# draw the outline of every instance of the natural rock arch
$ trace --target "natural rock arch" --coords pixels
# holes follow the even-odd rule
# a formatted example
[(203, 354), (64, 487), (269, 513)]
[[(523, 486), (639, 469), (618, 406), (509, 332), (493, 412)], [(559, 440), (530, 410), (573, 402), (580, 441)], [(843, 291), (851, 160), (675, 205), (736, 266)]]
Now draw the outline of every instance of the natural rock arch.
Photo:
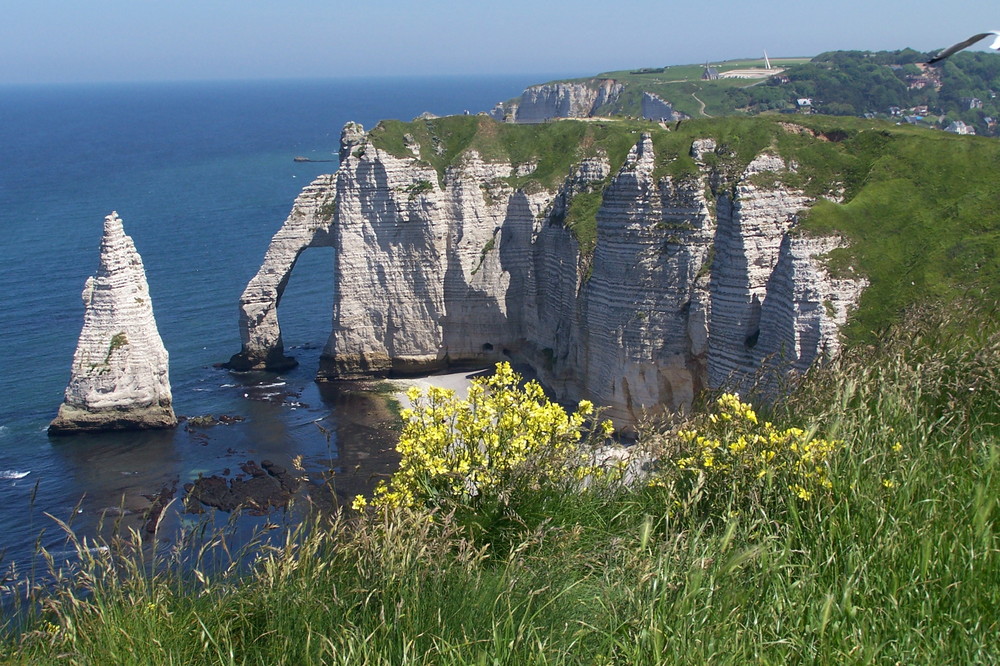
[(241, 297), (239, 323), (242, 347), (228, 362), (227, 367), (234, 370), (264, 370), (279, 371), (293, 367), (298, 363), (294, 358), (285, 356), (277, 312), (283, 294), (298, 258), (305, 249), (312, 247), (334, 247), (330, 227), (333, 216), (335, 175), (326, 174), (317, 178), (299, 194), (285, 223), (272, 238), (261, 267), (248, 284)]

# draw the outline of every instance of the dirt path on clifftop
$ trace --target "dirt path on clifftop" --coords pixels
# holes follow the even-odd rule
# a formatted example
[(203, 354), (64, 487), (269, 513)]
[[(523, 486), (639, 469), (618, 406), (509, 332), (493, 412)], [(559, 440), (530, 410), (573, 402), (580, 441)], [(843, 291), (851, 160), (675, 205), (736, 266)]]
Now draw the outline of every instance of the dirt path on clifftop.
[(705, 112), (705, 103), (697, 97), (696, 93), (691, 93), (691, 96), (700, 104), (699, 112), (702, 117), (713, 117)]

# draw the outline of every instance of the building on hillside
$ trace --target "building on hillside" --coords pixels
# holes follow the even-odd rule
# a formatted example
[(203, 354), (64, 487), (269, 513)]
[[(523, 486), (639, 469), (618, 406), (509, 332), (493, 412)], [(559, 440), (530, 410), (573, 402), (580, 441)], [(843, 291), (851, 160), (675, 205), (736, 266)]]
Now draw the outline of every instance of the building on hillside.
[(796, 107), (800, 113), (812, 113), (813, 109), (813, 100), (810, 98), (798, 98), (796, 101)]
[(962, 135), (976, 135), (975, 128), (967, 124), (960, 120), (956, 120), (949, 124), (945, 129), (945, 131)]
[(974, 97), (964, 97), (959, 100), (963, 106), (970, 110), (975, 109), (979, 109), (983, 108), (983, 103), (981, 99)]
[(908, 76), (906, 79), (908, 89), (915, 90), (921, 90), (934, 84), (933, 80), (926, 76), (922, 75), (915, 76)]
[(704, 70), (701, 76), (701, 80), (712, 80), (710, 81), (718, 80), (720, 77), (717, 68), (711, 67), (706, 63)]

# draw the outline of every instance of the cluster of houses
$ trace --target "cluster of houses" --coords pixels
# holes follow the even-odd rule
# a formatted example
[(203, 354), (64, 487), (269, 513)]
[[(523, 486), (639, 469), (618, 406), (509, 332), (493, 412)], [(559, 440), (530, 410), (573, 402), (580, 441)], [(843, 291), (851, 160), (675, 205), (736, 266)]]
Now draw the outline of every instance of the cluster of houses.
[[(896, 106), (889, 107), (888, 112), (891, 117), (899, 118), (901, 122), (914, 125), (923, 124), (942, 124), (945, 120), (945, 116), (931, 115), (927, 105), (921, 105), (908, 109), (902, 109)], [(945, 131), (963, 135), (976, 135), (975, 127), (960, 120), (956, 120), (949, 123), (944, 129)], [(983, 106), (982, 101), (976, 98), (962, 98), (963, 107), (968, 103), (967, 109), (979, 109)], [(988, 116), (983, 119), (990, 130), (998, 126), (998, 119)]]
[[(899, 122), (917, 125), (939, 125), (945, 122), (945, 116), (932, 116), (927, 105), (920, 105), (907, 109), (892, 105), (888, 110), (888, 116), (898, 118)], [(921, 72), (917, 74), (909, 74), (905, 78), (908, 88), (918, 90), (928, 87), (941, 88), (940, 73), (934, 68), (918, 63)], [(781, 69), (771, 68), (768, 61), (768, 68), (755, 70), (753, 78), (761, 78), (768, 77), (778, 83), (789, 83), (790, 79)], [(795, 99), (795, 107), (782, 112), (808, 114), (816, 112), (816, 103), (813, 98), (804, 97)], [(735, 74), (742, 75), (744, 70), (722, 73), (716, 68), (706, 63), (701, 78), (706, 81), (715, 81)], [(966, 135), (976, 135), (975, 127), (960, 120), (955, 120), (944, 127), (944, 131)], [(984, 105), (981, 99), (974, 97), (964, 97), (960, 100), (963, 108), (969, 110), (982, 109)], [(1000, 119), (985, 116), (984, 121), (991, 131), (1000, 123)], [(894, 70), (901, 69), (903, 65), (889, 65)], [(876, 114), (867, 112), (864, 117), (875, 118)], [(991, 97), (995, 97), (997, 93), (991, 93)]]

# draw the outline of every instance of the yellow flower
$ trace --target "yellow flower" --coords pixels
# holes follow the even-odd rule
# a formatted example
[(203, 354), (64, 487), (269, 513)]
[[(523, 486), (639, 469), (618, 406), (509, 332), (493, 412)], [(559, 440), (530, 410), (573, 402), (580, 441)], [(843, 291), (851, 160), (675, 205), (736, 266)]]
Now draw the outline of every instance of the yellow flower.
[(373, 502), (379, 510), (391, 507), (409, 508), (449, 500), (461, 503), (496, 492), (515, 481), (537, 487), (545, 482), (578, 479), (596, 475), (588, 464), (589, 452), (577, 445), (586, 435), (592, 437), (609, 436), (614, 430), (609, 420), (587, 426), (587, 421), (597, 412), (592, 402), (581, 401), (576, 412), (569, 414), (559, 405), (548, 400), (540, 384), (533, 381), (522, 384), (522, 378), (506, 363), (499, 363), (493, 376), (475, 380), (464, 401), (450, 391), (434, 387), (421, 391), (414, 386), (407, 394), (413, 407), (403, 412), (404, 422), (397, 447), (401, 456), (400, 467), (388, 482), (379, 482)]
[(812, 497), (812, 493), (800, 485), (796, 483), (792, 488), (797, 496), (804, 501), (809, 501)]
[(357, 494), (352, 502), (352, 508), (356, 511), (362, 511), (368, 504), (367, 499), (363, 495)]

